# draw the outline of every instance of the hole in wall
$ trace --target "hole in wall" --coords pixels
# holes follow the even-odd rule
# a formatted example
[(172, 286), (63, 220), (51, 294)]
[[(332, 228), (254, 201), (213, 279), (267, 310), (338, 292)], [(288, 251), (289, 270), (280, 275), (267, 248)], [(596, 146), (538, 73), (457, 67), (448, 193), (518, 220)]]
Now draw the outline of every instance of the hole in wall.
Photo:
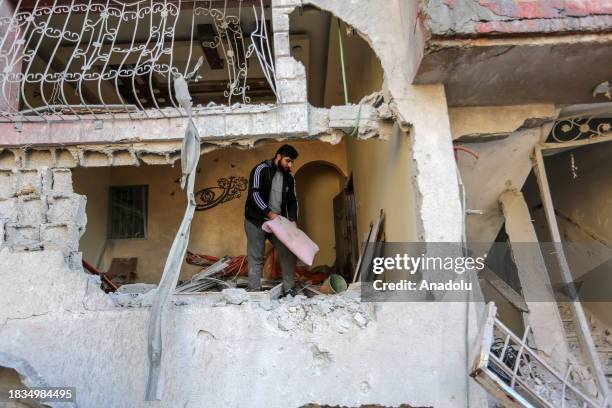
[[(297, 183), (297, 194), (300, 205), (299, 225), (321, 248), (311, 268), (303, 269), (322, 271), (326, 274), (340, 272), (350, 281), (351, 266), (341, 271), (336, 271), (338, 255), (348, 259), (348, 250), (342, 255), (337, 254), (337, 221), (335, 217), (335, 200), (347, 187), (347, 175), (353, 172), (362, 185), (367, 182), (369, 163), (365, 158), (365, 151), (372, 152), (374, 142), (382, 148), (388, 145), (386, 141), (364, 141), (343, 139), (337, 146), (317, 140), (301, 141), (269, 141), (250, 149), (231, 147), (218, 148), (202, 155), (196, 177), (195, 195), (198, 208), (193, 219), (188, 250), (197, 256), (221, 258), (226, 255), (233, 258), (246, 255), (246, 237), (244, 229), (244, 214), (248, 180), (251, 170), (264, 160), (273, 158), (276, 151), (282, 144), (289, 143), (299, 151), (299, 157), (292, 169)], [(185, 194), (180, 188), (181, 166), (143, 164), (139, 166), (103, 167), (79, 167), (72, 170), (74, 191), (87, 197), (87, 227), (79, 243), (83, 259), (101, 272), (109, 272), (108, 276), (118, 285), (136, 283), (157, 284), (161, 277), (168, 252), (185, 211)], [(143, 217), (132, 217), (143, 221), (142, 228), (133, 230), (147, 231), (139, 236), (117, 238), (108, 232), (113, 224), (111, 206), (122, 209), (124, 215), (138, 212)], [(147, 208), (146, 213), (138, 210), (127, 193), (119, 202), (111, 196), (113, 189), (138, 187), (146, 185), (146, 197), (139, 201), (139, 208)], [(264, 269), (263, 277), (272, 283), (280, 280), (280, 263), (269, 251), (272, 260)], [(204, 268), (200, 265), (185, 261), (182, 266), (179, 280), (185, 283)], [(246, 285), (246, 268), (244, 273), (229, 277), (235, 285)], [(357, 219), (351, 223), (355, 229), (352, 233), (357, 243)], [(371, 212), (378, 214), (380, 204), (377, 199)], [(363, 225), (369, 225), (370, 214), (364, 214)], [(114, 225), (127, 223), (115, 220)]]
[[(290, 39), (291, 55), (305, 66), (308, 86), (308, 102), (315, 107), (329, 107), (345, 104), (344, 82), (342, 73), (341, 54), (344, 58), (348, 102), (356, 105), (363, 97), (382, 89), (384, 73), (380, 62), (370, 46), (353, 27), (330, 13), (312, 6), (304, 6), (293, 11), (290, 15)], [(342, 41), (342, 47), (340, 47), (339, 33)]]

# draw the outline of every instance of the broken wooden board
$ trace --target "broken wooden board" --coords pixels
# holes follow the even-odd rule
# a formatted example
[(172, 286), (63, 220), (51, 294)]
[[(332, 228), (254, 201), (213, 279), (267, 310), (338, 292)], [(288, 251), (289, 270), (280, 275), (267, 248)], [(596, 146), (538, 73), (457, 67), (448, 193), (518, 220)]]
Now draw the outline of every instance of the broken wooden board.
[(364, 279), (367, 281), (372, 273), (370, 266), (379, 249), (379, 245), (383, 226), (384, 225), (385, 215), (383, 210), (381, 210), (378, 219), (374, 224), (364, 248), (363, 255), (356, 275), (356, 279)]
[(369, 228), (368, 234), (365, 240), (362, 244), (360, 253), (356, 266), (352, 282), (354, 283), (358, 280), (359, 276), (359, 273), (365, 250), (370, 239), (371, 233), (372, 235), (372, 230), (374, 226), (373, 222), (371, 222)]
[(566, 372), (569, 362), (569, 352), (561, 319), (556, 303), (545, 262), (539, 247), (539, 242), (535, 232), (527, 205), (521, 192), (513, 190), (502, 193), (499, 199), (505, 219), (505, 226), (522, 289), (522, 293), (529, 310), (526, 318), (532, 330), (536, 346), (540, 350), (546, 355), (548, 361), (560, 372)]

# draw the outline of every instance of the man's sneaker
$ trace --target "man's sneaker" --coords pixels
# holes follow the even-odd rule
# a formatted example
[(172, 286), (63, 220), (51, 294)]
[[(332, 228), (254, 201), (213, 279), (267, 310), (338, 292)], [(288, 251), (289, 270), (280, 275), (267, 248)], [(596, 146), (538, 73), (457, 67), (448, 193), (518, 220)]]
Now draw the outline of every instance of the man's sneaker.
[(290, 296), (295, 297), (298, 293), (296, 289), (294, 288), (287, 291), (285, 291), (282, 297)]

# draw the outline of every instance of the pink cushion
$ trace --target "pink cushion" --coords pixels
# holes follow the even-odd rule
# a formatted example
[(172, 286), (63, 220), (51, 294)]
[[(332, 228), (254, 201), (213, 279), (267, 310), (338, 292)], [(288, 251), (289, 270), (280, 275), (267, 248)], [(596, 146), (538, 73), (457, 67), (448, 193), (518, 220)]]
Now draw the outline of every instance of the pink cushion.
[(267, 221), (262, 225), (262, 229), (267, 232), (271, 232), (293, 253), (303, 262), (308, 266), (312, 266), (315, 255), (319, 251), (319, 247), (302, 231), (292, 222), (282, 216), (278, 216), (273, 220)]

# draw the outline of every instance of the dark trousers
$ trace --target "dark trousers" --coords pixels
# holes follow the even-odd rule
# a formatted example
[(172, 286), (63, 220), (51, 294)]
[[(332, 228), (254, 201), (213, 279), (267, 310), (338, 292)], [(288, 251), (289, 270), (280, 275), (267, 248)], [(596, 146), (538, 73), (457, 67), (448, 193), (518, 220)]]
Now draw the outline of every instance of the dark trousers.
[(245, 228), (247, 239), (248, 281), (249, 290), (261, 290), (261, 277), (263, 269), (265, 249), (265, 240), (269, 239), (279, 254), (283, 279), (283, 290), (287, 291), (294, 288), (295, 280), (296, 256), (273, 234), (267, 233), (245, 218)]

